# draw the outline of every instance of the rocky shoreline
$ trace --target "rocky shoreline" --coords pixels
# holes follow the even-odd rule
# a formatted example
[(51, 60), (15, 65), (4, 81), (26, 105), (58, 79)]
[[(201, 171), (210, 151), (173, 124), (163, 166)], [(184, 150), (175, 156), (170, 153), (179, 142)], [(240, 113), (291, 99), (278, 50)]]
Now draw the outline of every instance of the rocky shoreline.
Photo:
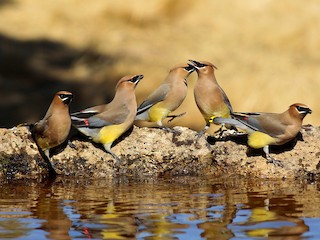
[[(298, 139), (284, 146), (271, 148), (272, 156), (283, 163), (284, 167), (268, 164), (262, 156), (262, 151), (251, 151), (246, 144), (246, 135), (230, 137), (217, 141), (213, 137), (203, 136), (196, 142), (195, 137), (196, 132), (184, 127), (174, 127), (175, 133), (153, 128), (142, 128), (134, 127), (114, 145), (112, 149), (122, 160), (121, 166), (116, 166), (115, 162), (109, 154), (105, 152), (101, 146), (95, 144), (84, 138), (72, 138), (73, 148), (68, 145), (54, 151), (51, 158), (51, 162), (58, 171), (64, 176), (99, 178), (113, 177), (120, 175), (139, 177), (154, 176), (171, 176), (184, 175), (213, 177), (240, 176), (275, 179), (290, 178), (306, 178), (317, 179), (320, 172), (320, 127), (304, 126)], [(18, 127), (11, 129), (0, 128), (0, 179), (13, 179), (46, 177), (48, 173), (48, 166), (39, 153), (38, 149), (27, 127)]]

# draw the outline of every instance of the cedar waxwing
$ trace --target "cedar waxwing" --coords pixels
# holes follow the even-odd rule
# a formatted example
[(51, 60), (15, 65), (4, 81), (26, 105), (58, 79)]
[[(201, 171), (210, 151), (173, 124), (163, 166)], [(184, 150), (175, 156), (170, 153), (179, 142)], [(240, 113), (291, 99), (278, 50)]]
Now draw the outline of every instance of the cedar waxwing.
[(269, 154), (269, 145), (283, 145), (296, 137), (300, 130), (302, 125), (302, 122), (305, 116), (312, 113), (311, 109), (304, 104), (296, 103), (289, 107), (289, 109), (282, 113), (261, 113), (257, 112), (249, 113), (233, 113), (233, 119), (215, 117), (212, 122), (220, 124), (224, 123), (232, 125), (241, 129), (248, 133), (248, 145), (254, 149), (263, 148), (266, 155), (267, 162), (276, 164), (282, 166), (281, 162), (274, 160)]
[(68, 105), (72, 100), (73, 96), (72, 93), (65, 91), (58, 91), (55, 95), (51, 104), (46, 114), (43, 119), (31, 126), (31, 131), (35, 140), (37, 144), (47, 157), (50, 161), (49, 154), (49, 150), (65, 142), (69, 134), (71, 126), (71, 122)]
[(162, 122), (164, 118), (171, 117), (173, 118), (181, 116), (182, 114), (174, 116), (168, 116), (171, 112), (175, 110), (181, 105), (187, 94), (187, 78), (195, 69), (192, 65), (186, 64), (181, 64), (174, 67), (170, 70), (168, 75), (159, 87), (147, 97), (137, 109), (137, 115), (135, 120), (142, 120), (156, 123), (160, 127), (170, 131), (172, 130), (164, 126)]
[(116, 92), (114, 98), (109, 104), (96, 106), (71, 114), (72, 123), (80, 132), (89, 137), (95, 142), (103, 144), (105, 150), (114, 157), (118, 164), (120, 164), (120, 158), (111, 151), (111, 147), (112, 143), (131, 127), (136, 116), (137, 106), (135, 94), (135, 87), (143, 77), (143, 75), (128, 75), (119, 80), (116, 86)]
[[(201, 137), (204, 133), (210, 126), (210, 120), (214, 117), (218, 117), (229, 118), (231, 117), (230, 113), (233, 112), (231, 104), (227, 96), (216, 80), (214, 73), (214, 69), (218, 69), (211, 63), (206, 61), (197, 62), (199, 61), (189, 60), (196, 69), (198, 75), (198, 79), (195, 84), (194, 91), (194, 95), (196, 103), (206, 122), (206, 126), (202, 131), (197, 134), (197, 138)], [(222, 133), (222, 128), (219, 129), (220, 133)], [(221, 125), (224, 126), (224, 124)]]

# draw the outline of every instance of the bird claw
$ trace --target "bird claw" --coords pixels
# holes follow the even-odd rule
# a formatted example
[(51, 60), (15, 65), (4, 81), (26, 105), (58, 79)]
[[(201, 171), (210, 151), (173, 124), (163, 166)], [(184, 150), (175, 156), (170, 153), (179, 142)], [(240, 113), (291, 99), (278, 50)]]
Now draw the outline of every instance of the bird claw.
[(267, 163), (271, 163), (275, 165), (276, 166), (283, 168), (284, 166), (282, 162), (271, 157), (272, 156), (267, 156)]
[(120, 167), (121, 165), (121, 158), (117, 156), (117, 155), (110, 151), (109, 152), (114, 159), (115, 161), (116, 166)]
[(226, 131), (227, 133), (227, 129), (223, 129), (223, 127), (220, 127), (215, 133), (215, 134), (219, 134), (218, 135), (217, 139), (221, 139), (225, 136), (223, 136)]
[(176, 133), (180, 131), (178, 131), (173, 129), (165, 126), (162, 126), (161, 129), (164, 129), (162, 130), (172, 133)]
[(168, 123), (172, 121), (176, 118), (184, 116), (186, 113), (185, 111), (184, 113), (183, 113), (176, 115), (171, 115), (169, 116), (168, 114), (167, 118), (172, 118), (168, 120)]
[(195, 135), (196, 141), (198, 140), (205, 134), (206, 130), (205, 128), (204, 130), (203, 130), (199, 132)]
[(67, 145), (68, 144), (70, 148), (75, 149), (76, 149), (75, 143), (74, 145), (69, 139), (68, 141)]

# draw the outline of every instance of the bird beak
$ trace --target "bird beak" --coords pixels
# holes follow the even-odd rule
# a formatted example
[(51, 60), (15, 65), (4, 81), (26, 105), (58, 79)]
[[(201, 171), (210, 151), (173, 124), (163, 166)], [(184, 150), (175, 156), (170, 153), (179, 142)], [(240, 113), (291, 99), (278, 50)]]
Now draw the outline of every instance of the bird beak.
[(302, 106), (297, 106), (296, 108), (299, 113), (302, 114), (306, 115), (307, 114), (311, 114), (312, 112), (312, 110), (310, 108)]
[(137, 75), (133, 77), (130, 81), (136, 85), (138, 84), (140, 80), (145, 76), (142, 75)]
[(183, 68), (187, 71), (188, 71), (188, 73), (187, 77), (193, 72), (197, 69), (193, 66), (194, 65), (188, 64), (188, 66)]
[(188, 63), (188, 66), (184, 68), (185, 70), (191, 73), (195, 70), (195, 67), (192, 65)]
[(205, 66), (205, 65), (201, 63), (194, 60), (188, 60), (194, 68), (198, 69)]
[(307, 114), (311, 114), (312, 112), (313, 111), (309, 108), (307, 108), (306, 111)]

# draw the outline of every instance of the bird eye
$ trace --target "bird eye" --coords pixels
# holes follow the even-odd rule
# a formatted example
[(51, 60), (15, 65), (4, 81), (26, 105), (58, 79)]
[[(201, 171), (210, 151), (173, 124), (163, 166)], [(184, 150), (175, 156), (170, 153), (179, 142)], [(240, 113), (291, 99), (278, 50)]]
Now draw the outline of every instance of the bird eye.
[(59, 94), (59, 97), (62, 99), (68, 98), (70, 95), (64, 94)]
[(62, 101), (63, 102), (66, 104), (69, 104), (72, 100), (73, 97), (72, 94), (59, 94), (59, 97)]
[(300, 113), (311, 113), (311, 110), (309, 108), (300, 106), (296, 106), (297, 111)]

